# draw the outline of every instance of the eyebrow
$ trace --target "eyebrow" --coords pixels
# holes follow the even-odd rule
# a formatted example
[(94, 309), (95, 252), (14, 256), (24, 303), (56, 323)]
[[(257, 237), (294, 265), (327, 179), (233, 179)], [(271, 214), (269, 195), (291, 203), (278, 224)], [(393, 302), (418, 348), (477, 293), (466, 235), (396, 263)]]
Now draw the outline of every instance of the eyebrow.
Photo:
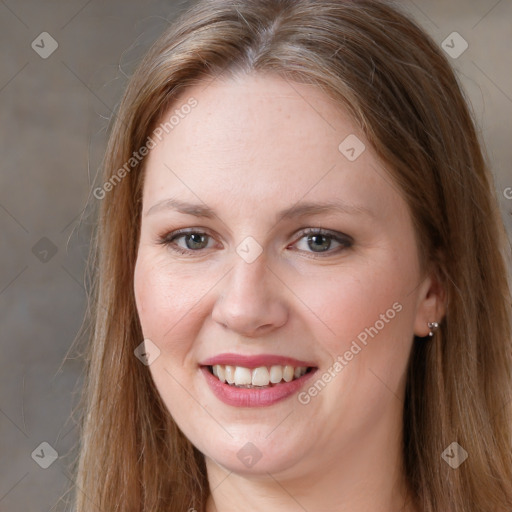
[[(366, 215), (372, 217), (376, 217), (372, 211), (365, 207), (340, 201), (328, 201), (326, 202), (301, 202), (283, 210), (277, 212), (275, 221), (278, 222), (295, 218), (299, 218), (328, 213), (336, 213)], [(164, 210), (175, 210), (181, 213), (201, 218), (213, 219), (217, 217), (215, 211), (207, 206), (182, 201), (175, 198), (169, 198), (160, 201), (153, 205), (145, 214), (145, 216)]]

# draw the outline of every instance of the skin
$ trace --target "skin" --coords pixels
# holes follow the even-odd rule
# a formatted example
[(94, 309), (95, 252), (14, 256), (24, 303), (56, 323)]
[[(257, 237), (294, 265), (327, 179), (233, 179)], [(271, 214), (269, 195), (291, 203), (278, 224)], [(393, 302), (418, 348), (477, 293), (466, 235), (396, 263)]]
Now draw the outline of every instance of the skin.
[[(413, 224), (405, 200), (364, 136), (346, 112), (313, 86), (293, 83), (274, 76), (253, 74), (195, 85), (184, 92), (169, 113), (193, 96), (199, 104), (152, 149), (147, 159), (140, 241), (135, 271), (135, 297), (143, 332), (161, 351), (149, 368), (158, 390), (174, 419), (189, 440), (205, 455), (211, 490), (206, 511), (318, 510), (395, 512), (413, 510), (407, 495), (400, 454), (402, 412), (406, 369), (414, 335), (427, 336), (427, 322), (442, 320), (444, 292), (434, 276), (421, 272)], [(397, 302), (402, 308), (362, 349), (307, 405), (299, 402), (296, 395), (268, 407), (242, 408), (226, 405), (213, 395), (197, 365), (206, 358), (225, 352), (253, 355), (264, 353), (286, 355), (315, 363), (320, 377), (366, 328), (373, 326)], [(336, 212), (275, 222), (276, 212), (300, 202), (329, 200), (357, 204), (371, 213)], [(205, 205), (217, 212), (215, 219), (199, 218), (170, 209), (148, 209), (170, 197)], [(192, 228), (210, 235), (198, 250), (198, 239), (177, 238), (173, 243), (192, 252), (182, 255), (157, 242), (160, 237), (182, 228)], [(351, 236), (353, 246), (338, 244), (334, 238), (320, 239), (320, 250), (300, 230), (307, 228), (321, 228)], [(367, 147), (355, 161), (349, 161), (337, 148), (349, 134), (355, 134)], [(264, 250), (250, 265), (237, 254), (236, 247), (250, 235)], [(236, 455), (250, 441), (261, 452), (261, 459), (249, 469)]]

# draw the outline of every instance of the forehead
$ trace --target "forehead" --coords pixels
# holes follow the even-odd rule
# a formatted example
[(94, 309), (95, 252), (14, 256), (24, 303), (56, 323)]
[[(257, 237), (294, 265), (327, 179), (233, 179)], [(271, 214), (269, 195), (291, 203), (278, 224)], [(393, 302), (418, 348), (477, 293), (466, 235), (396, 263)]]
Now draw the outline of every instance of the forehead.
[[(329, 200), (342, 197), (348, 202), (365, 202), (386, 209), (396, 200), (398, 194), (383, 166), (346, 110), (317, 87), (288, 81), (280, 77), (253, 74), (232, 79), (218, 78), (198, 84), (183, 91), (162, 119), (163, 124), (174, 116), (172, 126), (151, 151), (147, 161), (144, 197), (150, 201), (162, 199), (167, 192), (191, 200), (200, 200), (219, 205), (226, 204), (249, 213), (255, 208), (280, 209), (302, 199), (314, 200), (322, 197)], [(361, 144), (356, 150), (365, 149), (357, 159), (351, 160), (343, 153), (345, 140)], [(193, 109), (181, 108), (192, 100), (196, 103)]]
[[(312, 150), (320, 144), (317, 152), (327, 152), (331, 155), (337, 155), (340, 135), (356, 132), (355, 126), (341, 105), (337, 104), (318, 88), (310, 85), (293, 83), (277, 76), (252, 74), (230, 79), (219, 77), (212, 81), (197, 85), (183, 92), (171, 109), (170, 113), (192, 97), (197, 101), (197, 106), (172, 129), (174, 142), (187, 144), (199, 151), (198, 157), (201, 149), (194, 139), (198, 139), (211, 156), (220, 156), (229, 147), (238, 158), (245, 151), (252, 151), (246, 157), (256, 154), (260, 157), (282, 154), (288, 159), (299, 158), (306, 153), (313, 156)], [(308, 144), (305, 148), (298, 146), (299, 142)]]

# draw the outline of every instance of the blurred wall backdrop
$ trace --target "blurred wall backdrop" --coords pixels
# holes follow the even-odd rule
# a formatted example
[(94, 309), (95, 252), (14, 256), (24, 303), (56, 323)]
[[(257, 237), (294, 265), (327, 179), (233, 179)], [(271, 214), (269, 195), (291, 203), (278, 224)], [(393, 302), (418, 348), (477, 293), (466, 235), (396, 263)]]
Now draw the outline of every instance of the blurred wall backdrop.
[[(0, 0), (0, 230), (1, 234), (0, 289), (0, 512), (63, 510), (59, 499), (73, 479), (68, 467), (77, 438), (77, 427), (70, 414), (79, 396), (83, 368), (80, 361), (66, 356), (82, 323), (86, 305), (83, 276), (93, 218), (85, 216), (80, 223), (81, 214), (90, 198), (91, 188), (105, 149), (108, 125), (130, 74), (145, 51), (176, 15), (194, 2), (157, 0), (127, 1), (72, 0), (68, 1)], [(449, 54), (467, 93), (487, 147), (506, 228), (512, 235), (512, 88), (512, 2), (508, 0), (455, 0), (447, 3), (439, 0), (398, 0)]]

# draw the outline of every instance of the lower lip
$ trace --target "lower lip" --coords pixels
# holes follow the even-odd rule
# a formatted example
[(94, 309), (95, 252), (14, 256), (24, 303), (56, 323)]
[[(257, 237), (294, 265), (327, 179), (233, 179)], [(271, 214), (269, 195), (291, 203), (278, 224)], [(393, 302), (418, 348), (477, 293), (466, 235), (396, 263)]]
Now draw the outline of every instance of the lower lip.
[(210, 388), (218, 399), (229, 405), (239, 407), (256, 407), (269, 406), (287, 398), (299, 391), (316, 371), (316, 368), (298, 378), (291, 381), (278, 384), (268, 388), (259, 389), (253, 388), (239, 388), (222, 382), (210, 372), (207, 367), (200, 367)]

